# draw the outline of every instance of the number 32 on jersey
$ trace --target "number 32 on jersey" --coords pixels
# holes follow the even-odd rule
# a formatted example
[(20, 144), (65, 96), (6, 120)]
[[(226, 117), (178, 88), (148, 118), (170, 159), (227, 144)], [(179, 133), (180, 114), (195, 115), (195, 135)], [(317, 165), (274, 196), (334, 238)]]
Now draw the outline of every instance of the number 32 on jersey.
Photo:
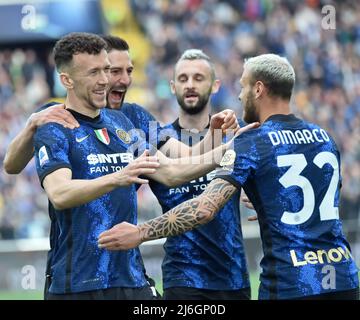
[[(300, 174), (308, 164), (304, 154), (293, 154), (291, 155), (283, 155), (277, 157), (277, 163), (278, 167), (290, 167), (278, 181), (286, 188), (294, 186), (300, 187), (302, 189), (304, 200), (303, 208), (297, 212), (292, 212), (286, 211), (282, 213), (281, 221), (286, 224), (295, 225), (304, 223), (310, 218), (314, 211), (315, 205), (315, 197), (314, 190), (310, 181), (305, 177)], [(326, 164), (330, 164), (334, 170), (333, 169), (333, 174), (326, 193), (319, 207), (320, 217), (322, 221), (326, 220), (339, 219), (338, 207), (334, 207), (334, 201), (340, 176), (339, 175), (339, 165), (336, 156), (330, 152), (321, 152), (314, 157), (313, 163), (321, 169)]]

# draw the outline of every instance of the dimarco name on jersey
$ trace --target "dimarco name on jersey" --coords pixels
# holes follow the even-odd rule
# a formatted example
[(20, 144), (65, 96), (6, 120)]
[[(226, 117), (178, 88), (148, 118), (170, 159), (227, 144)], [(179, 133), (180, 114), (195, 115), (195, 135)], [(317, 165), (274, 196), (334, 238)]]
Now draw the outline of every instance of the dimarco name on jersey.
[(294, 131), (290, 130), (286, 130), (272, 131), (268, 133), (271, 143), (275, 146), (281, 144), (307, 144), (319, 142), (317, 143), (324, 143), (329, 141), (330, 139), (327, 133), (322, 129), (315, 129), (317, 128), (311, 130), (307, 129), (297, 130)]

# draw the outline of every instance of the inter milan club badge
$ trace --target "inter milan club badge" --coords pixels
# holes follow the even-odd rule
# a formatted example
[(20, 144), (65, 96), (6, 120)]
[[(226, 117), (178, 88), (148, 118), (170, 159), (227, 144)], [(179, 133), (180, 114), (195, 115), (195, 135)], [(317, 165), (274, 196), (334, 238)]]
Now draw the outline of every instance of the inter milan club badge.
[(125, 131), (121, 129), (117, 129), (116, 132), (117, 135), (124, 143), (129, 144), (131, 141), (130, 135)]
[(94, 130), (95, 133), (97, 138), (103, 143), (107, 145), (110, 143), (110, 138), (109, 136), (106, 128), (101, 128), (103, 129)]

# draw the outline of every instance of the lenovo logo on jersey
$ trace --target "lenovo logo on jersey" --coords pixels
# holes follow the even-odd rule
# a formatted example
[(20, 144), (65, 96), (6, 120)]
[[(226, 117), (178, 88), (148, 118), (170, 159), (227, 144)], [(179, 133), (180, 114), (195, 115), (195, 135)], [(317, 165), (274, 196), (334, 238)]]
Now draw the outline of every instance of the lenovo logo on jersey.
[(338, 247), (336, 248), (332, 248), (328, 250), (306, 251), (302, 257), (298, 255), (295, 250), (290, 250), (290, 254), (292, 262), (295, 267), (303, 266), (309, 264), (322, 264), (327, 263), (338, 262), (351, 259), (353, 258), (350, 251), (347, 247), (343, 248), (344, 247)]
[(103, 164), (107, 163), (112, 164), (119, 164), (130, 163), (133, 159), (133, 154), (131, 153), (116, 153), (114, 154), (91, 154), (87, 156), (88, 164), (90, 165)]

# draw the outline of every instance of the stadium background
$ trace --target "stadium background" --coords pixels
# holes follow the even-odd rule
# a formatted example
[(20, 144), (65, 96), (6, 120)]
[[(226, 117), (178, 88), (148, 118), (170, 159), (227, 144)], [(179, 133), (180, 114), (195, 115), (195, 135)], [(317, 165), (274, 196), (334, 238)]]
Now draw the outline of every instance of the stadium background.
[[(9, 142), (23, 127), (29, 115), (44, 103), (55, 98), (61, 102), (65, 92), (56, 79), (51, 49), (57, 39), (69, 31), (86, 31), (98, 33), (110, 33), (125, 38), (129, 43), (135, 68), (133, 83), (125, 100), (142, 105), (164, 124), (173, 121), (178, 113), (176, 100), (170, 93), (168, 83), (172, 76), (173, 64), (182, 52), (189, 48), (202, 48), (215, 62), (217, 75), (222, 81), (222, 88), (211, 100), (214, 112), (226, 108), (233, 108), (240, 117), (243, 109), (237, 99), (239, 93), (238, 80), (242, 70), (242, 62), (245, 57), (270, 52), (286, 56), (295, 67), (297, 82), (292, 102), (294, 113), (319, 124), (333, 135), (341, 151), (343, 168), (343, 182), (340, 215), (358, 265), (360, 258), (360, 44), (360, 3), (355, 1), (309, 0), (222, 0), (98, 0), (8, 1), (0, 0), (0, 158), (2, 163)], [(32, 161), (20, 175), (12, 176), (0, 171), (0, 299), (38, 299), (42, 297), (46, 251), (48, 245), (49, 221), (47, 213), (47, 199), (39, 184), (34, 165)], [(247, 210), (243, 209), (242, 219), (246, 250), (249, 261), (254, 299), (258, 285), (259, 261), (262, 255), (257, 222), (247, 222)], [(162, 241), (148, 243), (141, 248), (149, 274), (161, 284)], [(148, 188), (142, 187), (139, 192), (139, 221), (150, 218), (160, 213), (160, 207)], [(327, 19), (329, 11), (321, 12), (327, 4), (336, 10), (336, 25)], [(35, 275), (35, 284), (25, 281), (28, 275)]]

